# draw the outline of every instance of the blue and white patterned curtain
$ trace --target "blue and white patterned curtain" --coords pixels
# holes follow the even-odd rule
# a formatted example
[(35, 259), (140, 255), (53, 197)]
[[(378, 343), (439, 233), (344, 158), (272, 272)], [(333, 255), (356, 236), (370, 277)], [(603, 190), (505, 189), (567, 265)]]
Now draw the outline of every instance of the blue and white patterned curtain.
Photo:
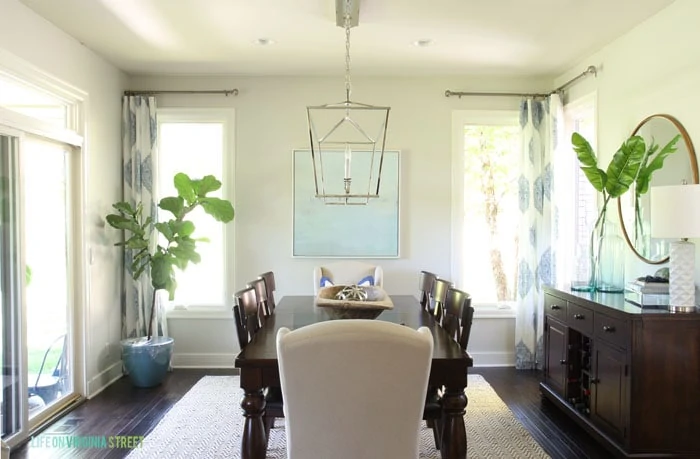
[(559, 96), (555, 94), (547, 100), (528, 99), (523, 101), (520, 108), (520, 123), (523, 143), (519, 184), (519, 206), (521, 214), (519, 228), (517, 313), (516, 326), (516, 369), (532, 369), (541, 367), (543, 352), (543, 313), (544, 297), (542, 285), (556, 283), (556, 267), (557, 207), (553, 202), (555, 195), (555, 152), (562, 144), (560, 137), (563, 133), (563, 111)]
[[(155, 182), (155, 159), (158, 147), (157, 130), (156, 101), (154, 97), (132, 96), (124, 96), (122, 109), (123, 139), (123, 200), (134, 205), (143, 202), (143, 220), (151, 216), (157, 222), (157, 206), (154, 200)], [(137, 281), (133, 280), (130, 267), (132, 255), (130, 251), (125, 251), (124, 266), (124, 288), (122, 302), (122, 338), (130, 338), (146, 336), (148, 327), (153, 290), (147, 271)], [(165, 315), (162, 309), (162, 301), (156, 300), (157, 311), (153, 331), (154, 336), (167, 335)], [(155, 244), (155, 238), (151, 243)]]

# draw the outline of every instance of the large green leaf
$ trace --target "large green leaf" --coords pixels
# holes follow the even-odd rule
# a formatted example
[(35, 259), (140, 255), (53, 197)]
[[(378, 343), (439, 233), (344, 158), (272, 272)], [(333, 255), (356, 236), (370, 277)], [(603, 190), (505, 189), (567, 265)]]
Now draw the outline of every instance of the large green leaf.
[(180, 218), (184, 211), (184, 201), (182, 197), (166, 197), (161, 199), (158, 205), (162, 210), (170, 211), (176, 218)]
[(199, 180), (193, 180), (193, 187), (198, 197), (205, 197), (209, 193), (220, 189), (222, 185), (220, 181), (216, 179), (213, 175), (208, 175)]
[(198, 263), (201, 261), (201, 257), (196, 251), (196, 245), (195, 241), (189, 238), (182, 238), (177, 241), (177, 245), (171, 246), (169, 250), (172, 254), (172, 255), (180, 260), (190, 261), (194, 263)]
[(120, 212), (131, 215), (135, 214), (137, 210), (132, 207), (130, 203), (121, 201), (123, 202), (118, 202), (114, 204), (113, 205), (112, 207)]
[(167, 256), (157, 253), (151, 258), (151, 281), (153, 288), (157, 290), (166, 288), (166, 286), (171, 276), (172, 266)]
[(633, 136), (625, 140), (613, 157), (607, 169), (607, 176), (606, 189), (611, 198), (617, 198), (627, 191), (636, 178), (641, 164), (646, 152), (645, 142), (640, 136)]
[(665, 160), (669, 155), (677, 151), (676, 143), (680, 140), (680, 135), (676, 135), (673, 139), (666, 144), (655, 156), (654, 153), (659, 147), (653, 143), (649, 150), (647, 163), (642, 165), (636, 180), (636, 186), (635, 191), (637, 195), (645, 194), (648, 190), (651, 179), (654, 172), (662, 168)]
[(148, 248), (148, 243), (149, 241), (143, 238), (137, 236), (129, 238), (126, 242), (125, 240), (124, 246), (128, 249), (135, 249), (137, 250), (141, 249)]
[(189, 236), (195, 231), (195, 226), (193, 222), (188, 220), (183, 221), (173, 221), (171, 225), (172, 230), (174, 234), (176, 234), (181, 237), (185, 236)]
[(166, 283), (165, 288), (169, 293), (169, 300), (172, 301), (175, 299), (175, 292), (177, 288), (177, 283), (174, 277), (170, 277)]
[(571, 139), (574, 150), (577, 155), (581, 169), (584, 173), (593, 187), (598, 191), (601, 192), (606, 188), (607, 178), (607, 173), (597, 166), (597, 159), (593, 150), (588, 141), (576, 132), (574, 132)]
[(202, 207), (206, 212), (214, 217), (218, 221), (227, 223), (233, 220), (234, 216), (234, 209), (232, 205), (228, 200), (212, 197), (201, 197), (200, 202)]
[(169, 222), (159, 222), (155, 224), (156, 229), (166, 238), (169, 242), (173, 240), (174, 235), (174, 231), (173, 231), (171, 222), (174, 220), (170, 220)]
[(178, 192), (178, 196), (182, 198), (190, 205), (196, 201), (196, 191), (193, 182), (187, 174), (183, 173), (177, 173), (174, 178), (174, 185)]
[(106, 220), (108, 224), (114, 228), (122, 230), (130, 231), (136, 234), (143, 234), (143, 231), (138, 222), (132, 218), (121, 215), (115, 214), (111, 214), (106, 216)]

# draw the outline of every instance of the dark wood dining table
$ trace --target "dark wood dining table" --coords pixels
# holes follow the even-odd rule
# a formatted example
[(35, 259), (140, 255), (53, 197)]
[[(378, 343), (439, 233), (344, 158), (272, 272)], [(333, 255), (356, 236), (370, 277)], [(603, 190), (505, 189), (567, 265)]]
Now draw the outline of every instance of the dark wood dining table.
[[(321, 307), (314, 306), (314, 296), (285, 296), (279, 302), (272, 315), (268, 317), (262, 327), (235, 359), (235, 366), (240, 369), (240, 384), (244, 392), (241, 405), (245, 419), (241, 448), (241, 459), (261, 459), (266, 457), (267, 441), (263, 419), (265, 411), (264, 389), (270, 387), (281, 387), (276, 346), (277, 331), (282, 327), (294, 329), (330, 319), (328, 313)], [(465, 389), (467, 385), (467, 371), (473, 364), (472, 358), (445, 332), (429, 313), (422, 309), (417, 299), (409, 295), (390, 296), (395, 308), (381, 313), (377, 319), (400, 324), (416, 329), (422, 326), (429, 328), (433, 336), (434, 344), (429, 382), (430, 386), (444, 386), (445, 390), (442, 407), (444, 423), (440, 452), (443, 459), (462, 459), (467, 457), (467, 443), (464, 416), (467, 400)]]

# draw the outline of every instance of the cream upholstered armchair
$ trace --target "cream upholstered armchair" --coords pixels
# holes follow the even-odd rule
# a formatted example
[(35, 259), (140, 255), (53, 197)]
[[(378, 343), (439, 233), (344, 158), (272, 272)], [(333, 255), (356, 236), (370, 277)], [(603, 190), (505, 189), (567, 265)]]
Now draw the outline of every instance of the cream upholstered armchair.
[(336, 459), (377, 458), (418, 458), (420, 428), (432, 358), (433, 340), (431, 333), (425, 326), (417, 330), (390, 322), (348, 319), (321, 322), (295, 329), (280, 328), (277, 335), (277, 349), (281, 388), (283, 394), (288, 458), (332, 458)]
[(364, 285), (371, 285), (383, 287), (383, 271), (381, 267), (366, 263), (355, 261), (341, 261), (327, 264), (324, 266), (315, 267), (313, 275), (314, 279), (314, 295), (317, 295), (320, 288), (324, 286), (337, 285), (349, 285), (353, 284)]

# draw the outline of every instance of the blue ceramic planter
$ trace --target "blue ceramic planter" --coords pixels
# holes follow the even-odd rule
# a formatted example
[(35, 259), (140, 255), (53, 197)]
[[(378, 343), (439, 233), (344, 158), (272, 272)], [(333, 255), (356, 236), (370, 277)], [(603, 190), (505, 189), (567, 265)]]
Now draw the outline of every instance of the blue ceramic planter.
[(152, 337), (149, 341), (144, 337), (139, 338), (134, 338), (121, 341), (123, 362), (129, 376), (134, 386), (141, 387), (152, 387), (161, 383), (166, 376), (172, 354), (174, 340), (170, 337)]

